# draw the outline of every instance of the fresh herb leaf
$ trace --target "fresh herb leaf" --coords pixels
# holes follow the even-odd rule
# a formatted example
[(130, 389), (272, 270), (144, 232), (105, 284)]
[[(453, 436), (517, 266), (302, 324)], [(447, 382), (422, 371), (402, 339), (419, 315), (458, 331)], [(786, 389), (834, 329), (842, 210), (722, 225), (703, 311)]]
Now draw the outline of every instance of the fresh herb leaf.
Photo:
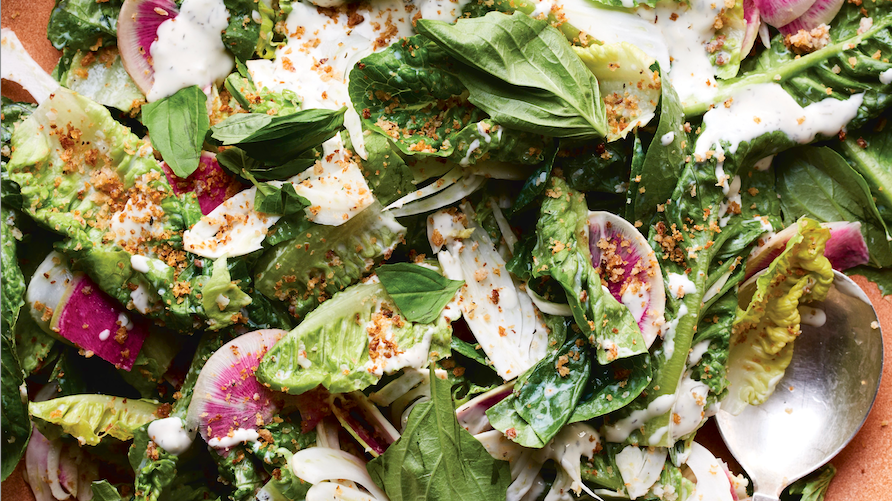
[(96, 501), (122, 501), (120, 494), (115, 487), (106, 480), (92, 482), (91, 487), (93, 497), (91, 498)]
[(295, 158), (281, 165), (275, 166), (268, 166), (250, 156), (243, 149), (236, 147), (231, 147), (217, 154), (217, 160), (220, 165), (237, 176), (254, 185), (258, 184), (258, 180), (265, 181), (286, 179), (298, 174), (315, 164), (317, 157), (317, 152), (313, 149), (307, 150)]
[(345, 107), (338, 110), (316, 109), (305, 109), (289, 115), (273, 117), (269, 115), (256, 113), (234, 115), (211, 127), (212, 138), (226, 145), (237, 145), (253, 158), (269, 164), (278, 165), (286, 163), (334, 136), (343, 126)]
[[(243, 61), (250, 59), (254, 54), (260, 38), (261, 25), (253, 21), (253, 11), (258, 10), (259, 4), (253, 0), (224, 0), (224, 4), (229, 12), (229, 24), (221, 36), (224, 45), (238, 60)], [(263, 0), (258, 3), (263, 4)]]
[(257, 190), (254, 203), (256, 211), (270, 214), (292, 215), (299, 212), (312, 204), (306, 198), (296, 193), (293, 183), (286, 182), (278, 186), (272, 183), (262, 183), (257, 185)]
[(405, 429), (400, 439), (389, 447), (385, 453), (370, 462), (367, 467), (372, 478), (386, 493), (392, 501), (405, 501), (419, 499), (445, 499), (475, 501), (505, 498), (511, 479), (509, 463), (493, 459), (480, 442), (458, 424), (455, 416), (449, 383), (438, 378), (431, 366), (431, 400), (420, 403), (412, 410)]
[(186, 178), (198, 168), (203, 141), (209, 126), (209, 119), (206, 106), (207, 97), (198, 86), (194, 85), (180, 90), (173, 95), (143, 106), (142, 111), (143, 121), (147, 128), (153, 145), (176, 176)]
[(586, 421), (624, 407), (638, 396), (645, 389), (652, 379), (653, 370), (649, 354), (644, 354), (619, 360), (609, 365), (592, 364), (591, 373), (583, 393), (568, 422)]
[(376, 271), (385, 289), (407, 320), (419, 323), (429, 323), (434, 321), (440, 314), (445, 305), (452, 300), (457, 290), (463, 285), (464, 281), (451, 280), (428, 268), (414, 264), (404, 263), (381, 265)]
[(64, 48), (87, 50), (103, 41), (108, 42), (114, 41), (117, 35), (116, 28), (122, 0), (112, 0), (105, 2), (97, 2), (93, 0), (59, 0), (51, 13), (47, 29), (47, 37), (56, 49), (62, 50)]
[[(831, 464), (827, 464), (815, 472), (793, 483), (786, 491), (787, 496), (780, 497), (785, 500), (792, 499), (798, 499), (798, 501), (823, 501), (829, 489), (830, 484), (837, 472), (836, 468)], [(796, 497), (797, 495), (802, 497)]]
[(603, 137), (607, 131), (605, 110), (596, 79), (572, 49), (566, 38), (546, 20), (538, 20), (519, 12), (509, 16), (495, 11), (480, 18), (460, 19), (453, 25), (440, 21), (418, 20), (416, 30), (436, 43), (468, 68), (456, 68), (455, 75), (470, 91), (469, 101), (485, 111), (498, 123), (517, 130), (557, 137)]
[(556, 143), (546, 155), (545, 159), (527, 179), (517, 196), (514, 203), (508, 212), (507, 216), (510, 217), (525, 208), (544, 192), (547, 183), (550, 178), (558, 148)]

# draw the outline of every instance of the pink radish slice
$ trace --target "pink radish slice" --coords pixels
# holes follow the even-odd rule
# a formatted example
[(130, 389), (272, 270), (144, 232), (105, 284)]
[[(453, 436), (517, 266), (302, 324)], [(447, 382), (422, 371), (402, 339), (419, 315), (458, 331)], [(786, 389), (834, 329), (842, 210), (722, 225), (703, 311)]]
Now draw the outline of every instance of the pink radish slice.
[(336, 394), (331, 397), (331, 409), (335, 416), (341, 424), (372, 456), (377, 457), (385, 452), (390, 445), (400, 438), (400, 434), (365, 395), (359, 392), (344, 394)]
[(185, 179), (175, 176), (166, 163), (161, 164), (166, 176), (176, 195), (195, 191), (202, 215), (207, 215), (227, 199), (241, 191), (244, 187), (236, 178), (225, 171), (217, 162), (214, 154), (209, 152), (202, 152), (198, 169)]
[(29, 283), (27, 296), (32, 315), (42, 329), (53, 335), (63, 338), (86, 352), (90, 352), (120, 368), (130, 371), (148, 334), (148, 323), (142, 318), (129, 312), (113, 298), (104, 292), (90, 279), (82, 273), (72, 273), (66, 265), (65, 256), (53, 251), (40, 265)]
[(665, 293), (662, 274), (654, 253), (643, 236), (632, 224), (621, 218), (608, 212), (589, 212), (589, 244), (593, 266), (602, 278), (611, 294), (628, 308), (637, 322), (648, 348), (656, 337), (663, 322), (665, 303)]
[(780, 27), (790, 23), (805, 13), (815, 2), (815, 0), (754, 0), (755, 5), (759, 9), (762, 19), (768, 24), (775, 27)]
[(782, 34), (787, 35), (795, 34), (802, 30), (809, 31), (823, 24), (829, 24), (835, 17), (843, 5), (844, 0), (816, 0), (806, 12), (788, 24), (780, 27), (779, 29)]
[[(835, 270), (842, 271), (860, 265), (869, 263), (869, 251), (860, 229), (861, 222), (836, 222), (822, 223), (821, 226), (830, 230), (831, 236), (826, 244), (824, 254), (828, 259)], [(791, 225), (780, 232), (772, 236), (749, 257), (746, 264), (746, 280), (769, 266), (771, 262), (785, 250), (787, 242), (797, 233), (797, 225)]]
[(30, 485), (37, 501), (54, 501), (58, 499), (67, 499), (72, 495), (76, 495), (78, 478), (77, 466), (71, 455), (71, 451), (65, 448), (61, 440), (49, 440), (39, 432), (34, 426), (25, 454), (26, 479)]
[(753, 46), (758, 35), (759, 29), (761, 23), (760, 10), (756, 5), (755, 0), (744, 0), (743, 4), (744, 14), (744, 19), (746, 23), (746, 29), (744, 39), (741, 46), (741, 59), (748, 56)]
[(175, 18), (178, 14), (177, 5), (171, 0), (125, 0), (120, 12), (117, 26), (118, 46), (124, 67), (128, 73), (144, 94), (148, 94), (154, 84), (154, 72), (150, 50), (152, 43), (156, 40), (158, 27), (166, 20)]
[(85, 276), (81, 276), (68, 289), (63, 297), (53, 318), (51, 329), (81, 349), (88, 351), (124, 370), (130, 371), (148, 334), (148, 325), (143, 319), (127, 312), (123, 306), (103, 291), (91, 280)]
[(210, 357), (198, 376), (186, 419), (186, 427), (191, 433), (197, 428), (203, 439), (214, 448), (227, 450), (238, 443), (256, 440), (257, 434), (256, 429), (274, 416), (283, 405), (279, 396), (258, 382), (254, 374), (262, 357), (287, 331), (267, 328), (242, 335), (223, 346)]
[(315, 429), (319, 422), (331, 414), (331, 409), (329, 403), (329, 393), (324, 387), (320, 386), (317, 388), (293, 397), (297, 404), (301, 417), (301, 433), (307, 433)]

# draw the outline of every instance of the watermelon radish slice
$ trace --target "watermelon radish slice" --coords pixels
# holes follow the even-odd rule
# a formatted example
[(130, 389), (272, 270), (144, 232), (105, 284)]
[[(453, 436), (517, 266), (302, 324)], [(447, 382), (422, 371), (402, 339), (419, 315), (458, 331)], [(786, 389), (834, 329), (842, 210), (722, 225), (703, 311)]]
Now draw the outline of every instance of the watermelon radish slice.
[(143, 93), (147, 95), (154, 84), (154, 70), (150, 50), (152, 43), (156, 40), (158, 27), (166, 20), (175, 18), (179, 12), (176, 4), (170, 0), (125, 0), (119, 14), (117, 28), (118, 46), (124, 67), (128, 73)]
[(740, 55), (742, 60), (748, 56), (754, 44), (758, 34), (761, 23), (761, 16), (759, 8), (756, 5), (755, 0), (744, 0), (743, 4), (744, 14), (744, 18), (746, 25), (746, 29), (743, 42), (742, 41)]
[(775, 27), (780, 27), (789, 24), (804, 14), (814, 4), (816, 0), (754, 0), (755, 5), (759, 10), (761, 14), (761, 18), (768, 24)]
[(301, 433), (307, 433), (316, 428), (321, 421), (331, 414), (331, 409), (329, 403), (329, 392), (321, 385), (314, 389), (296, 396), (290, 397), (296, 402), (301, 418)]
[(373, 403), (362, 393), (358, 391), (353, 393), (331, 395), (330, 406), (333, 413), (344, 428), (364, 447), (365, 451), (375, 457), (383, 454), (386, 449), (400, 437), (399, 433), (387, 420)]
[[(869, 252), (861, 231), (861, 222), (821, 222), (822, 227), (830, 230), (831, 237), (826, 244), (824, 254), (828, 259), (835, 270), (842, 271), (860, 265), (869, 263)], [(797, 232), (797, 225), (791, 225), (772, 236), (749, 257), (746, 266), (745, 281), (770, 265), (772, 261), (783, 252), (787, 243)]]
[(795, 34), (802, 30), (808, 31), (817, 27), (822, 24), (828, 24), (832, 21), (843, 5), (844, 0), (816, 0), (806, 12), (788, 24), (778, 28), (783, 35), (790, 35)]
[(171, 187), (176, 195), (191, 192), (195, 192), (202, 214), (207, 215), (227, 199), (241, 191), (244, 187), (236, 178), (225, 171), (218, 163), (214, 154), (209, 152), (202, 152), (198, 168), (185, 179), (177, 177), (167, 165), (166, 163), (162, 163), (162, 167)]
[(244, 334), (224, 345), (210, 357), (198, 376), (186, 419), (186, 428), (188, 432), (198, 431), (212, 448), (227, 450), (236, 444), (258, 440), (257, 428), (269, 422), (282, 406), (281, 398), (257, 381), (254, 374), (262, 357), (287, 331), (276, 329), (265, 329)]
[(34, 318), (48, 333), (62, 338), (88, 353), (92, 353), (122, 369), (130, 371), (148, 335), (148, 323), (144, 319), (129, 312), (119, 303), (103, 291), (83, 273), (72, 273), (65, 265), (64, 256), (54, 251), (41, 263), (28, 288), (28, 298)]
[(665, 294), (662, 274), (656, 256), (644, 237), (631, 223), (609, 212), (598, 211), (589, 213), (589, 242), (592, 264), (602, 279), (612, 296), (626, 306), (636, 320), (648, 347), (654, 342), (664, 320)]

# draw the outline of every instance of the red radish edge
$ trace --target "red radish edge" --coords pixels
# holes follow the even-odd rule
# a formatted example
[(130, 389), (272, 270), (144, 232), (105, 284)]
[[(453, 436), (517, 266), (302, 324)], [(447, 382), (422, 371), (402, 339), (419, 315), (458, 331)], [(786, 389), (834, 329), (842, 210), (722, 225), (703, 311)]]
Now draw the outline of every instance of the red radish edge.
[[(277, 329), (265, 329), (244, 334), (224, 345), (209, 358), (198, 377), (186, 419), (186, 429), (192, 431), (197, 428), (203, 439), (209, 443), (214, 439), (225, 441), (239, 429), (254, 430), (272, 418), (282, 406), (281, 397), (257, 381), (254, 374), (263, 356), (287, 331)], [(218, 449), (227, 450), (232, 446), (222, 445)]]
[(71, 283), (57, 306), (57, 315), (53, 318), (51, 327), (53, 331), (74, 344), (79, 348), (92, 353), (122, 369), (130, 371), (148, 335), (148, 325), (146, 320), (126, 310), (113, 298), (104, 292), (88, 277), (81, 275)]
[(762, 19), (768, 24), (775, 27), (780, 27), (790, 23), (805, 13), (815, 2), (815, 0), (754, 0), (755, 5), (759, 9)]
[[(861, 222), (836, 222), (822, 223), (821, 226), (830, 230), (831, 235), (826, 244), (824, 254), (828, 259), (835, 270), (842, 271), (857, 266), (869, 263), (869, 252), (866, 243), (860, 230)], [(769, 266), (784, 250), (788, 241), (796, 234), (797, 226), (791, 225), (770, 238), (747, 260), (745, 279), (746, 280)]]
[(301, 433), (307, 433), (315, 429), (319, 422), (331, 414), (331, 409), (328, 403), (330, 394), (322, 385), (317, 388), (293, 397), (296, 403), (301, 416)]
[(156, 40), (158, 27), (165, 21), (176, 17), (179, 12), (175, 2), (168, 0), (125, 0), (119, 14), (117, 28), (118, 46), (124, 67), (133, 80), (144, 94), (148, 94), (154, 84), (154, 73), (150, 50), (152, 43)]
[(741, 47), (741, 60), (748, 56), (756, 40), (761, 22), (760, 11), (754, 0), (744, 0), (743, 4), (744, 14), (744, 19), (746, 23), (746, 29), (744, 38)]
[(844, 0), (816, 0), (806, 12), (802, 15), (788, 24), (780, 27), (779, 29), (782, 34), (787, 35), (795, 34), (802, 30), (809, 31), (821, 25), (830, 23), (834, 18), (842, 7)]
[(331, 395), (331, 409), (342, 426), (356, 438), (372, 455), (376, 457), (385, 452), (388, 447), (400, 438), (399, 434), (380, 412), (375, 405), (368, 400), (361, 392)]
[(176, 176), (166, 163), (162, 163), (163, 170), (175, 194), (195, 192), (202, 214), (207, 215), (226, 200), (245, 188), (238, 180), (223, 169), (216, 160), (216, 156), (209, 152), (202, 152), (198, 168), (185, 179)]

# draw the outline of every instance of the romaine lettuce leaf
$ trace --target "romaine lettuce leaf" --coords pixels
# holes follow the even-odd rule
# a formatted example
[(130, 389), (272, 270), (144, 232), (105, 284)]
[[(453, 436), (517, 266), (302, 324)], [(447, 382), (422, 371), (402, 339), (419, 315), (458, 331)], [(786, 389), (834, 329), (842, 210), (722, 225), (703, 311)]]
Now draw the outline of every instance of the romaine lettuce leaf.
[(390, 254), (400, 241), (406, 230), (388, 213), (382, 212), (380, 204), (376, 202), (339, 227), (313, 224), (295, 238), (279, 243), (261, 256), (254, 269), (256, 289), (271, 300), (285, 301), (291, 305), (289, 311), (294, 316), (300, 318), (339, 291), (352, 284), (371, 271), (372, 267)]
[(292, 114), (300, 110), (300, 101), (297, 95), (287, 89), (276, 92), (271, 91), (265, 87), (257, 89), (246, 68), (238, 62), (238, 70), (227, 77), (225, 81), (225, 87), (241, 106), (252, 113), (262, 113), (276, 116)]
[(100, 443), (103, 437), (109, 435), (120, 440), (130, 440), (137, 429), (158, 417), (160, 406), (157, 402), (146, 400), (137, 400), (101, 395), (70, 395), (40, 402), (31, 402), (28, 407), (31, 416), (36, 419), (35, 423), (44, 435), (51, 439), (60, 436), (60, 431), (70, 435), (83, 444), (94, 446)]
[(128, 453), (128, 458), (135, 475), (135, 500), (158, 501), (165, 489), (169, 487), (176, 477), (178, 457), (151, 443), (147, 430), (147, 424), (133, 431), (134, 438)]
[(826, 297), (833, 282), (833, 271), (829, 262), (823, 255), (824, 245), (829, 238), (829, 230), (823, 229), (815, 220), (803, 219), (798, 222), (799, 232), (788, 241), (786, 249), (769, 266), (766, 272), (757, 279), (756, 291), (746, 309), (738, 311), (732, 334), (728, 370), (730, 393), (722, 403), (722, 409), (736, 415), (747, 405), (760, 405), (770, 396), (791, 360), (794, 340), (800, 331), (799, 305), (812, 301), (819, 301)]
[(22, 217), (20, 213), (4, 206), (0, 212), (1, 223), (0, 232), (0, 270), (2, 274), (2, 297), (0, 301), (0, 331), (2, 335), (11, 339), (21, 309), (24, 304), (24, 296), (26, 287), (23, 274), (19, 266), (16, 254), (17, 243), (16, 234), (21, 238), (22, 233), (16, 226), (16, 219)]
[(837, 469), (831, 464), (827, 464), (815, 472), (793, 483), (786, 491), (787, 496), (781, 496), (785, 501), (789, 498), (798, 499), (793, 497), (799, 495), (798, 501), (823, 501), (829, 489), (830, 483), (837, 473)]
[(431, 399), (414, 406), (405, 429), (400, 439), (389, 447), (385, 453), (370, 462), (367, 467), (372, 478), (387, 494), (392, 501), (407, 501), (413, 499), (458, 499), (467, 500), (504, 499), (511, 480), (510, 464), (492, 458), (480, 443), (456, 421), (449, 384), (439, 379), (430, 368)]
[(94, 53), (88, 50), (79, 50), (73, 57), (64, 82), (66, 87), (80, 94), (101, 104), (113, 107), (124, 112), (129, 112), (140, 107), (146, 100), (139, 88), (129, 75), (123, 65), (119, 52), (115, 46), (103, 47)]
[(241, 309), (251, 303), (252, 298), (232, 282), (225, 257), (214, 261), (212, 275), (202, 288), (202, 304), (207, 315), (209, 328), (215, 330), (236, 323), (232, 316), (237, 317)]
[(297, 395), (310, 390), (321, 384), (333, 393), (343, 393), (363, 389), (377, 382), (382, 376), (406, 367), (423, 368), (430, 362), (449, 355), (452, 330), (450, 323), (457, 312), (448, 308), (433, 322), (428, 324), (416, 324), (406, 320), (378, 281), (376, 279), (351, 286), (333, 296), (312, 312), (265, 355), (256, 372), (257, 379), (277, 390)]

